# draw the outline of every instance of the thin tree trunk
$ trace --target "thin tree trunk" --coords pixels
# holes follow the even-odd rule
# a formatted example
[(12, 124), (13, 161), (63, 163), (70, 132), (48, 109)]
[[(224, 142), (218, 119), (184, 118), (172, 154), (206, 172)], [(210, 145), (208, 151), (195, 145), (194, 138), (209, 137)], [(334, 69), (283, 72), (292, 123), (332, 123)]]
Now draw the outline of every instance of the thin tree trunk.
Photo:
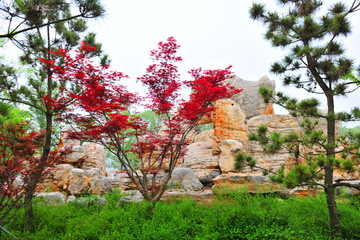
[(327, 205), (330, 219), (330, 224), (331, 230), (330, 228), (331, 234), (331, 238), (340, 238), (341, 236), (341, 228), (335, 199), (334, 188), (329, 188), (331, 189), (325, 189)]
[(48, 113), (46, 116), (47, 125), (46, 129), (45, 142), (42, 154), (39, 163), (36, 168), (31, 175), (29, 181), (28, 185), (26, 189), (24, 201), (26, 229), (30, 232), (35, 232), (34, 219), (33, 209), (32, 202), (37, 185), (41, 179), (41, 175), (46, 165), (50, 151), (51, 146), (52, 126), (52, 114)]
[[(336, 238), (341, 237), (341, 231), (340, 222), (337, 209), (335, 198), (333, 183), (333, 166), (325, 166), (325, 177), (324, 181), (325, 187), (325, 191), (330, 220), (330, 224), (331, 238)], [(335, 134), (334, 99), (333, 95), (330, 93), (327, 97), (328, 112), (327, 127), (328, 143), (327, 156), (329, 160), (334, 159), (335, 155)]]

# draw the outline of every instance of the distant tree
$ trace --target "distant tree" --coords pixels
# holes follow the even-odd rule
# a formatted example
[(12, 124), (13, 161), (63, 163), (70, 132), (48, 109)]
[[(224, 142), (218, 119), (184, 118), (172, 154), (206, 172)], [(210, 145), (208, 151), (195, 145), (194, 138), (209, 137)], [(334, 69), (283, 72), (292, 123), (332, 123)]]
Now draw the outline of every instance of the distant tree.
[[(179, 46), (174, 38), (170, 37), (167, 42), (160, 42), (158, 48), (150, 53), (155, 63), (147, 68), (147, 73), (139, 79), (149, 90), (148, 97), (149, 103), (145, 105), (163, 119), (162, 123), (164, 128), (161, 134), (148, 129), (149, 123), (140, 118), (141, 114), (134, 114), (129, 111), (132, 104), (140, 103), (141, 99), (136, 95), (128, 92), (125, 86), (120, 84), (120, 80), (125, 77), (122, 73), (107, 71), (108, 66), (93, 66), (90, 60), (86, 58), (86, 52), (95, 48), (83, 45), (82, 50), (75, 58), (71, 58), (70, 54), (64, 50), (54, 53), (63, 57), (67, 65), (66, 70), (51, 60), (41, 60), (47, 62), (56, 75), (56, 79), (65, 84), (74, 85), (74, 88), (62, 88), (60, 98), (48, 98), (46, 104), (52, 106), (54, 110), (61, 114), (60, 121), (67, 121), (78, 129), (70, 135), (81, 139), (94, 141), (103, 145), (117, 158), (124, 170), (135, 184), (146, 200), (155, 204), (163, 194), (178, 160), (185, 153), (186, 137), (197, 124), (201, 117), (212, 110), (211, 103), (219, 99), (230, 96), (241, 91), (222, 84), (231, 74), (228, 68), (224, 70), (211, 70), (203, 71), (199, 69), (190, 71), (194, 80), (183, 82), (179, 80), (176, 63), (182, 60), (176, 54)], [(192, 87), (193, 91), (188, 101), (178, 101), (179, 91), (182, 86)], [(124, 144), (131, 138), (136, 139), (129, 150)], [(135, 158), (139, 160), (139, 170), (133, 164)], [(73, 104), (69, 110), (67, 104), (71, 100)], [(160, 170), (165, 170), (164, 176), (159, 175)]]
[[(42, 147), (40, 160), (33, 166), (35, 170), (31, 176), (25, 194), (25, 213), (27, 221), (27, 227), (29, 231), (34, 231), (33, 218), (32, 201), (37, 184), (41, 181), (42, 172), (44, 171), (51, 150), (56, 143), (56, 139), (53, 139), (56, 128), (53, 121), (56, 114), (50, 106), (46, 104), (44, 98), (53, 98), (57, 96), (62, 85), (52, 78), (53, 72), (44, 64), (38, 61), (39, 58), (46, 58), (50, 60), (55, 56), (49, 52), (64, 48), (71, 49), (78, 45), (81, 37), (89, 44), (98, 46), (96, 51), (89, 53), (93, 56), (100, 56), (101, 52), (101, 45), (95, 43), (95, 34), (91, 33), (84, 35), (86, 31), (87, 27), (86, 19), (100, 17), (105, 12), (98, 0), (92, 0), (88, 1), (76, 0), (69, 1), (61, 0), (56, 1), (48, 0), (31, 0), (27, 1), (21, 0), (10, 0), (0, 2), (0, 8), (2, 21), (8, 24), (7, 33), (0, 35), (0, 38), (6, 38), (12, 40), (13, 43), (23, 51), (20, 59), (26, 66), (34, 69), (27, 79), (27, 83), (23, 84), (18, 76), (11, 66), (3, 64), (0, 69), (6, 75), (0, 76), (0, 100), (28, 106), (39, 121), (39, 128), (46, 129), (44, 143), (40, 146)], [(106, 62), (108, 57), (104, 56), (101, 61)], [(72, 13), (78, 9), (78, 13)]]
[[(280, 92), (276, 94), (267, 89), (259, 89), (266, 101), (272, 100), (286, 109), (294, 116), (300, 116), (325, 119), (327, 124), (327, 132), (318, 131), (316, 121), (305, 119), (302, 123), (303, 130), (302, 134), (292, 133), (285, 136), (275, 132), (269, 135), (266, 127), (259, 128), (257, 133), (250, 136), (250, 140), (257, 140), (264, 146), (267, 153), (273, 153), (284, 148), (288, 149), (293, 155), (297, 164), (287, 173), (282, 167), (272, 178), (283, 183), (288, 187), (303, 186), (321, 186), (325, 191), (330, 220), (331, 232), (331, 237), (341, 237), (341, 227), (334, 194), (337, 187), (344, 186), (360, 189), (360, 185), (350, 184), (347, 179), (334, 179), (334, 170), (338, 169), (350, 172), (355, 171), (358, 167), (360, 136), (354, 136), (352, 141), (342, 138), (337, 138), (335, 125), (337, 120), (345, 121), (360, 120), (360, 108), (354, 108), (350, 113), (335, 113), (334, 100), (336, 96), (343, 96), (357, 89), (358, 80), (347, 76), (353, 71), (353, 60), (345, 57), (343, 48), (339, 39), (348, 35), (351, 31), (349, 19), (349, 15), (360, 9), (360, 2), (355, 0), (347, 7), (342, 1), (332, 5), (324, 15), (317, 15), (322, 5), (322, 1), (312, 0), (280, 0), (279, 2), (286, 11), (282, 13), (266, 11), (263, 4), (254, 3), (250, 11), (251, 19), (262, 21), (268, 28), (265, 38), (271, 42), (273, 46), (290, 49), (289, 53), (282, 61), (272, 64), (271, 72), (282, 76), (284, 86), (291, 85), (300, 89), (304, 89), (309, 93), (325, 95), (326, 99), (327, 113), (319, 111), (320, 101), (315, 98), (299, 101)], [(350, 157), (349, 153), (353, 153), (354, 158)], [(252, 159), (247, 159), (250, 163)]]

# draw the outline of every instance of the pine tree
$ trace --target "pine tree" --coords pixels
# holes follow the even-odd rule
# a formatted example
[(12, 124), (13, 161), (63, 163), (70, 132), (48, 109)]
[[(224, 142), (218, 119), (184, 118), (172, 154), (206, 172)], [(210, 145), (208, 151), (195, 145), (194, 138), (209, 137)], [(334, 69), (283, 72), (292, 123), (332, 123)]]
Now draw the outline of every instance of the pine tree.
[[(318, 13), (322, 6), (322, 2), (317, 0), (280, 0), (283, 9), (290, 9), (283, 13), (266, 11), (263, 4), (254, 3), (250, 11), (251, 19), (262, 21), (267, 27), (265, 38), (275, 47), (289, 49), (289, 54), (280, 61), (273, 64), (271, 68), (272, 72), (281, 76), (284, 85), (303, 89), (312, 94), (323, 94), (326, 98), (327, 110), (325, 114), (319, 110), (320, 102), (316, 97), (300, 101), (295, 98), (288, 97), (283, 93), (274, 93), (267, 89), (259, 89), (266, 102), (271, 100), (287, 109), (294, 116), (302, 116), (306, 118), (301, 124), (303, 130), (301, 134), (293, 133), (285, 136), (278, 133), (267, 134), (267, 127), (260, 127), (257, 132), (249, 136), (250, 140), (259, 141), (264, 147), (267, 153), (274, 153), (281, 149), (286, 148), (292, 153), (296, 161), (295, 165), (288, 173), (282, 168), (273, 175), (271, 179), (284, 183), (286, 187), (305, 186), (315, 186), (322, 187), (325, 192), (330, 219), (331, 237), (337, 237), (341, 236), (340, 222), (335, 199), (335, 188), (342, 186), (360, 189), (359, 185), (351, 184), (345, 179), (334, 179), (334, 170), (338, 169), (349, 172), (356, 171), (359, 157), (360, 135), (345, 138), (337, 137), (336, 128), (336, 120), (346, 121), (359, 120), (360, 116), (360, 108), (354, 108), (350, 113), (335, 113), (334, 101), (337, 96), (344, 96), (358, 88), (359, 81), (356, 77), (351, 78), (354, 67), (353, 60), (344, 56), (344, 49), (339, 39), (348, 35), (351, 31), (349, 15), (360, 9), (360, 2), (355, 0), (348, 6), (341, 2), (332, 5), (325, 15), (319, 16)], [(317, 119), (326, 119), (327, 129), (325, 133), (317, 129)], [(310, 149), (317, 149), (311, 152)]]
[[(39, 163), (31, 177), (30, 182), (26, 190), (24, 201), (27, 229), (34, 232), (32, 203), (33, 195), (52, 148), (55, 144), (53, 139), (54, 133), (54, 125), (53, 120), (55, 116), (51, 106), (46, 105), (44, 99), (56, 98), (60, 87), (65, 87), (52, 79), (53, 71), (37, 59), (42, 58), (51, 59), (55, 58), (49, 53), (62, 48), (71, 49), (79, 44), (80, 39), (84, 39), (87, 44), (97, 46), (97, 51), (93, 52), (92, 56), (101, 56), (101, 45), (95, 43), (95, 34), (90, 33), (85, 36), (87, 25), (86, 19), (99, 17), (105, 12), (98, 0), (92, 0), (88, 1), (78, 0), (69, 1), (61, 0), (16, 0), (1, 2), (0, 9), (3, 13), (4, 21), (8, 23), (8, 29), (6, 34), (0, 35), (0, 38), (8, 38), (18, 47), (23, 51), (20, 59), (26, 66), (30, 66), (34, 71), (28, 78), (27, 85), (21, 84), (18, 77), (11, 78), (7, 77), (1, 78), (0, 86), (2, 94), (0, 100), (26, 105), (31, 108), (39, 120), (39, 126), (46, 129), (46, 133)], [(103, 62), (107, 61), (107, 56), (104, 56), (101, 61)], [(75, 9), (79, 10), (77, 14), (72, 14)]]

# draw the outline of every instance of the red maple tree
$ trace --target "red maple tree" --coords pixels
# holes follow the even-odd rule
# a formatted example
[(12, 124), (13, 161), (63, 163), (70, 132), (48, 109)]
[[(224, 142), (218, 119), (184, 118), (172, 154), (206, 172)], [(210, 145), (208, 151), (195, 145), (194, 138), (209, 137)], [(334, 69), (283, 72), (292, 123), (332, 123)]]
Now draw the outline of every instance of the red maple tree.
[(39, 182), (45, 179), (51, 171), (53, 166), (58, 163), (65, 150), (58, 149), (50, 152), (49, 156), (45, 162), (40, 165), (40, 161), (39, 152), (42, 147), (42, 143), (45, 135), (45, 131), (40, 132), (32, 131), (28, 131), (28, 122), (15, 123), (9, 122), (0, 125), (0, 202), (0, 223), (3, 226), (11, 220), (16, 213), (14, 210), (20, 207), (22, 202), (21, 200), (26, 192), (32, 180), (31, 176), (34, 174), (39, 174)]
[[(56, 62), (42, 59), (54, 72), (54, 76), (67, 87), (60, 89), (61, 93), (58, 99), (45, 98), (46, 102), (61, 116), (57, 121), (65, 121), (76, 126), (70, 136), (99, 143), (116, 156), (124, 170), (135, 184), (146, 200), (156, 203), (165, 191), (166, 186), (179, 159), (185, 153), (187, 141), (186, 137), (204, 115), (209, 115), (213, 108), (213, 104), (216, 100), (229, 97), (242, 91), (224, 84), (224, 80), (231, 76), (230, 66), (223, 70), (207, 70), (195, 69), (190, 71), (193, 80), (181, 81), (176, 64), (183, 60), (176, 54), (180, 46), (173, 37), (169, 37), (166, 42), (159, 42), (158, 49), (151, 51), (150, 55), (155, 63), (147, 67), (146, 74), (137, 80), (148, 88), (148, 103), (144, 105), (163, 117), (163, 130), (160, 135), (148, 130), (147, 123), (135, 114), (131, 114), (131, 106), (136, 103), (138, 104), (144, 100), (135, 94), (128, 92), (126, 87), (121, 84), (121, 80), (127, 77), (121, 73), (108, 70), (109, 66), (95, 66), (85, 54), (95, 48), (82, 44), (75, 57), (71, 57), (70, 53), (62, 49), (52, 53), (61, 56), (62, 61)], [(179, 90), (184, 86), (193, 89), (188, 101), (180, 100)], [(136, 139), (131, 149), (126, 149), (124, 145), (130, 136)], [(132, 156), (136, 156), (139, 161), (138, 169), (134, 166)], [(161, 175), (159, 170), (165, 170)]]

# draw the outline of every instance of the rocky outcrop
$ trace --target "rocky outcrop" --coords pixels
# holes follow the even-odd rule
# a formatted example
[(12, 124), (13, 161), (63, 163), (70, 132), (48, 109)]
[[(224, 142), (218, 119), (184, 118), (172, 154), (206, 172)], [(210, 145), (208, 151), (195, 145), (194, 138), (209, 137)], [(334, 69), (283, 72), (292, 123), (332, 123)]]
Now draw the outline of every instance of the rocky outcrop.
[(230, 188), (243, 189), (249, 192), (254, 193), (260, 193), (277, 192), (282, 191), (282, 187), (279, 185), (274, 183), (268, 179), (269, 178), (259, 174), (230, 173), (226, 173), (228, 174), (223, 174), (219, 176), (214, 179), (214, 188), (219, 189), (225, 188)]
[(274, 114), (272, 103), (265, 104), (262, 98), (259, 94), (258, 91), (260, 87), (266, 87), (270, 89), (275, 89), (275, 81), (271, 80), (266, 76), (262, 77), (257, 81), (250, 81), (244, 80), (237, 76), (233, 76), (232, 78), (226, 80), (225, 82), (239, 89), (244, 89), (241, 93), (234, 95), (231, 99), (238, 103), (240, 107), (244, 112), (246, 119), (249, 119), (256, 116)]
[(199, 180), (199, 181), (205, 185), (212, 185), (212, 179), (221, 174), (218, 157), (212, 155), (213, 144), (208, 142), (196, 142), (188, 146), (188, 150), (184, 158), (184, 162), (182, 166), (186, 168), (190, 168), (194, 170), (195, 175)]
[(221, 153), (219, 146), (223, 140), (230, 139), (240, 141), (247, 140), (247, 132), (248, 128), (245, 122), (245, 116), (240, 107), (237, 103), (229, 99), (223, 99), (215, 102), (215, 110), (213, 116), (214, 138), (213, 154), (215, 155)]
[(226, 139), (228, 140), (223, 140), (219, 146), (218, 146), (221, 151), (219, 155), (219, 165), (222, 172), (229, 172), (234, 171), (234, 159), (236, 154), (240, 152), (247, 153), (248, 155), (249, 151), (249, 145), (247, 141), (241, 141), (230, 139)]
[[(218, 189), (225, 187), (245, 188), (254, 193), (265, 192), (284, 191), (290, 194), (305, 195), (310, 193), (311, 189), (303, 188), (298, 188), (290, 190), (285, 190), (262, 175), (262, 170), (246, 167), (240, 172), (234, 170), (234, 157), (240, 152), (251, 155), (257, 160), (257, 166), (275, 171), (283, 165), (289, 170), (296, 162), (290, 153), (283, 151), (273, 155), (266, 155), (259, 143), (249, 141), (247, 135), (256, 132), (261, 125), (267, 126), (269, 133), (276, 131), (285, 134), (292, 132), (301, 133), (300, 122), (304, 119), (292, 117), (288, 115), (275, 115), (271, 102), (265, 105), (257, 90), (263, 86), (274, 89), (276, 84), (265, 76), (256, 82), (242, 80), (241, 78), (235, 76), (226, 82), (244, 91), (234, 96), (230, 99), (222, 99), (214, 102), (214, 111), (207, 116), (202, 118), (199, 124), (213, 124), (214, 129), (201, 132), (198, 127), (187, 136), (187, 153), (178, 161), (164, 196), (175, 196), (179, 194), (202, 196), (203, 190), (212, 187)], [(72, 195), (80, 195), (85, 192), (100, 194), (117, 189), (130, 194), (122, 201), (141, 201), (142, 197), (136, 186), (126, 173), (107, 169), (105, 163), (105, 151), (103, 146), (93, 143), (83, 143), (81, 146), (80, 141), (68, 138), (68, 132), (75, 129), (67, 128), (62, 133), (62, 137), (59, 146), (72, 148), (72, 152), (67, 156), (63, 162), (55, 167), (52, 180), (47, 179), (42, 186), (42, 191), (49, 186), (51, 191), (62, 191)], [(145, 166), (139, 165), (136, 173), (141, 177), (144, 170), (157, 170), (155, 182), (160, 182), (161, 177), (166, 174), (169, 166), (166, 158), (160, 167), (156, 161), (161, 150), (155, 150), (151, 156), (150, 165)], [(359, 174), (347, 175), (342, 172), (335, 172), (335, 179), (346, 178), (356, 181), (360, 178)], [(325, 120), (320, 120), (317, 128), (326, 133), (326, 124)], [(168, 132), (163, 126), (158, 134), (164, 135)], [(144, 149), (142, 150), (145, 156), (151, 154)], [(147, 179), (151, 182), (152, 174), (148, 174)], [(304, 148), (299, 151), (310, 151)], [(210, 194), (206, 193), (205, 198)]]

